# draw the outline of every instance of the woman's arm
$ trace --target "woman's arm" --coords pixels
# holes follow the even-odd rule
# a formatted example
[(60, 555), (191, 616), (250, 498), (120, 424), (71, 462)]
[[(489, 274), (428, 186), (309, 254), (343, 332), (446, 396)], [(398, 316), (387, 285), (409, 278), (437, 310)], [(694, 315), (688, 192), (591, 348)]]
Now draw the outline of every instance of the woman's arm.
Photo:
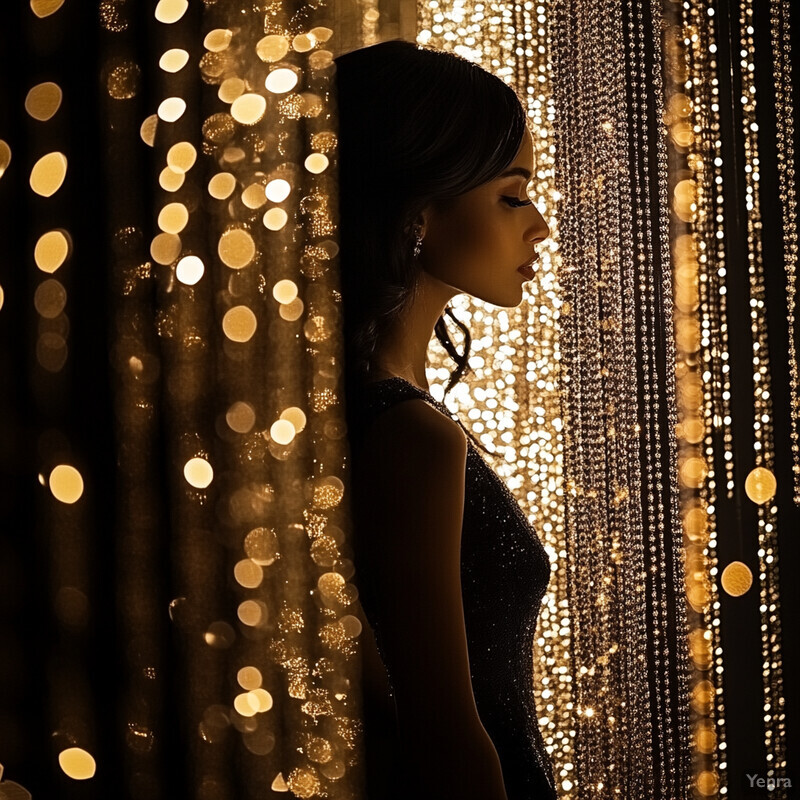
[(457, 796), (461, 800), (507, 800), (498, 755), (480, 720), (472, 691), (461, 589), (460, 558), (467, 442), (459, 426), (423, 401), (416, 399), (400, 403), (379, 416), (367, 435), (355, 475), (354, 517), (364, 563), (371, 571), (378, 593), (382, 645), (396, 693), (401, 741), (409, 773), (403, 778), (418, 800)]

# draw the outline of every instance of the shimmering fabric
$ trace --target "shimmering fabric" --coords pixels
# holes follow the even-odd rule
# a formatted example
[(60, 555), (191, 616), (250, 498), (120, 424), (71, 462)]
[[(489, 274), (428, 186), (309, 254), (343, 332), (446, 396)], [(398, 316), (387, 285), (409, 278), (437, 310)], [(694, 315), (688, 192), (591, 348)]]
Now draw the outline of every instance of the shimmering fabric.
[[(508, 800), (551, 800), (556, 797), (551, 763), (540, 734), (534, 696), (532, 646), (541, 602), (550, 577), (550, 563), (544, 548), (509, 489), (485, 461), (468, 436), (461, 556), (462, 591), (473, 693), (481, 720), (500, 757)], [(374, 771), (369, 787), (368, 800), (382, 800), (395, 795), (381, 783), (376, 773), (400, 775), (403, 769), (397, 753), (392, 700), (385, 704), (372, 704), (364, 710), (368, 767), (372, 750)], [(366, 426), (379, 414), (399, 402), (419, 397), (456, 421), (449, 409), (425, 392), (401, 378), (392, 378), (367, 384), (351, 410), (350, 433), (353, 456), (356, 460)], [(382, 651), (380, 620), (375, 614), (368, 564), (360, 562), (356, 544), (357, 583), (360, 588), (362, 607), (374, 630), (378, 647)]]

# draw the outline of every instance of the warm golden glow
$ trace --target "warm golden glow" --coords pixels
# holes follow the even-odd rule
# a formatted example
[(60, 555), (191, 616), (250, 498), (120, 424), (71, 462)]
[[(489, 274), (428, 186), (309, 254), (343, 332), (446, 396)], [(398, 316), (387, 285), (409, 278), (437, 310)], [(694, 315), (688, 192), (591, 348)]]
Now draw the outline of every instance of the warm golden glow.
[(297, 73), (294, 70), (286, 68), (277, 68), (269, 73), (264, 84), (269, 92), (280, 94), (290, 91), (297, 85), (298, 79)]
[(237, 612), (237, 616), (243, 624), (253, 627), (258, 626), (262, 621), (263, 612), (260, 604), (254, 600), (246, 600), (239, 604)]
[(260, 566), (269, 566), (279, 557), (277, 536), (271, 529), (260, 527), (250, 531), (245, 538), (244, 543), (244, 550), (247, 556)]
[(226, 421), (229, 427), (234, 431), (240, 433), (248, 433), (252, 428), (255, 423), (255, 409), (248, 403), (237, 400), (228, 410), (226, 414)]
[(204, 273), (204, 265), (202, 261), (199, 257), (192, 255), (183, 257), (178, 263), (176, 269), (176, 275), (179, 281), (186, 285), (195, 285), (202, 277)]
[(58, 757), (59, 764), (63, 772), (69, 777), (75, 780), (84, 780), (92, 778), (95, 774), (96, 770), (96, 761), (87, 751), (77, 747), (72, 747), (61, 752)]
[(213, 479), (213, 470), (208, 461), (200, 457), (196, 457), (187, 461), (184, 467), (184, 476), (187, 482), (195, 488), (204, 489), (210, 485)]
[(280, 414), (280, 418), (291, 422), (296, 432), (300, 432), (304, 430), (306, 423), (306, 416), (300, 408), (296, 407), (289, 407)]
[(257, 43), (256, 48), (257, 54), (262, 61), (269, 63), (273, 63), (281, 60), (289, 52), (289, 44), (286, 38), (280, 35), (268, 35), (263, 38)]
[(235, 710), (241, 715), (245, 717), (250, 717), (258, 713), (259, 707), (258, 699), (249, 692), (244, 692), (235, 697), (233, 705)]
[(257, 326), (257, 320), (255, 315), (251, 309), (243, 305), (238, 305), (227, 311), (223, 318), (222, 322), (223, 332), (231, 341), (243, 343), (249, 341), (255, 333)]
[(748, 474), (745, 483), (745, 491), (749, 499), (755, 503), (759, 504), (763, 504), (774, 498), (777, 488), (777, 482), (773, 473), (768, 469), (761, 467), (757, 467)]
[(359, 636), (362, 630), (362, 624), (356, 616), (352, 615), (346, 615), (339, 620), (339, 623), (346, 637), (351, 639)]
[(223, 263), (234, 269), (240, 269), (248, 266), (255, 256), (256, 250), (255, 242), (249, 232), (242, 228), (235, 228), (227, 231), (219, 238), (218, 253)]
[(39, 314), (46, 319), (54, 319), (62, 313), (66, 305), (67, 297), (66, 291), (62, 284), (57, 280), (51, 278), (44, 281), (38, 286), (34, 294), (34, 306)]
[(186, 109), (186, 103), (181, 97), (170, 97), (160, 103), (157, 114), (159, 118), (166, 122), (175, 122), (182, 116)]
[(280, 304), (287, 304), (293, 302), (298, 295), (298, 289), (297, 285), (293, 280), (285, 279), (276, 283), (273, 287), (273, 296)]
[(42, 18), (49, 16), (57, 12), (63, 4), (64, 0), (30, 0), (30, 6), (33, 12), (37, 17)]
[(141, 75), (141, 70), (135, 62), (128, 60), (118, 64), (109, 72), (106, 84), (109, 95), (113, 98), (120, 100), (129, 99), (135, 96), (138, 92)]
[(84, 483), (81, 475), (75, 467), (66, 464), (62, 464), (55, 467), (51, 472), (49, 478), (49, 487), (54, 497), (61, 502), (67, 504), (72, 504), (78, 501), (83, 493), (84, 487)]
[(214, 29), (207, 34), (204, 40), (204, 47), (211, 52), (220, 52), (227, 49), (232, 39), (233, 33), (227, 29)]
[(237, 673), (237, 681), (242, 688), (249, 691), (255, 690), (261, 687), (263, 678), (259, 669), (253, 666), (247, 666), (240, 669)]
[(12, 156), (11, 150), (8, 144), (4, 140), (0, 140), (0, 179), (10, 164)]
[(253, 93), (245, 93), (235, 99), (231, 106), (231, 115), (238, 123), (249, 125), (254, 125), (262, 119), (266, 111), (266, 99), (261, 95)]
[(185, 173), (189, 171), (195, 163), (197, 158), (197, 152), (194, 146), (188, 142), (185, 141), (174, 144), (169, 150), (167, 154), (167, 164), (175, 173)]
[(329, 164), (329, 159), (323, 153), (311, 153), (305, 160), (305, 166), (308, 171), (315, 174), (323, 173)]
[(267, 202), (263, 184), (255, 183), (247, 187), (242, 193), (242, 201), (245, 206), (251, 209), (257, 209)]
[(189, 57), (189, 52), (179, 48), (174, 48), (163, 53), (159, 61), (159, 67), (166, 72), (173, 73), (177, 73), (188, 63)]
[(715, 772), (708, 770), (704, 770), (699, 773), (695, 782), (697, 790), (701, 795), (710, 797), (717, 796), (719, 785), (719, 779)]
[(188, 7), (188, 0), (159, 0), (155, 12), (155, 18), (160, 22), (167, 24), (175, 23), (183, 17)]
[(218, 97), (225, 103), (231, 104), (244, 94), (246, 89), (246, 83), (240, 78), (234, 76), (223, 81), (220, 85), (218, 92)]
[(273, 423), (270, 428), (270, 436), (272, 440), (281, 445), (288, 445), (294, 438), (296, 433), (294, 427), (290, 421), (281, 419)]
[(680, 480), (687, 486), (694, 488), (700, 488), (708, 475), (708, 468), (704, 459), (700, 457), (693, 456), (686, 459), (681, 466), (679, 470)]
[(62, 89), (54, 82), (43, 82), (31, 88), (26, 97), (25, 106), (27, 113), (33, 118), (40, 121), (46, 121), (52, 118), (58, 110), (62, 101)]
[(175, 171), (169, 167), (165, 167), (161, 172), (159, 176), (159, 184), (165, 191), (174, 192), (181, 188), (184, 182), (185, 177), (183, 172)]
[(743, 562), (735, 561), (727, 565), (722, 573), (721, 579), (721, 583), (725, 591), (731, 596), (736, 597), (745, 594), (750, 588), (752, 584), (752, 574), (749, 568)]
[(162, 233), (155, 236), (151, 243), (150, 252), (153, 259), (158, 263), (164, 265), (172, 264), (180, 255), (182, 244), (180, 237), (174, 234), (166, 233)]
[(324, 42), (328, 41), (333, 34), (333, 30), (329, 28), (322, 26), (313, 28), (309, 33), (314, 36), (317, 41), (325, 43)]
[(268, 182), (265, 188), (265, 193), (268, 199), (273, 202), (279, 203), (285, 200), (291, 192), (291, 186), (288, 181), (281, 179), (275, 179)]
[(147, 117), (143, 122), (140, 128), (140, 137), (148, 146), (153, 147), (158, 123), (158, 115), (154, 114)]
[(263, 221), (264, 226), (269, 230), (275, 231), (280, 230), (286, 225), (288, 218), (286, 211), (281, 208), (271, 208), (264, 214)]
[(271, 694), (266, 690), (260, 687), (258, 687), (250, 691), (249, 693), (251, 697), (251, 704), (256, 705), (258, 713), (263, 713), (269, 711), (273, 706), (273, 699)]
[(208, 186), (208, 191), (211, 196), (218, 200), (226, 199), (232, 194), (236, 186), (236, 180), (232, 173), (223, 172), (215, 175), (210, 179)]
[(37, 242), (34, 251), (34, 259), (39, 269), (47, 273), (54, 273), (64, 262), (70, 253), (70, 240), (63, 230), (53, 230), (42, 235)]
[(3, 288), (0, 285), (0, 309), (2, 309), (4, 302), (4, 297), (5, 297)]
[(245, 588), (256, 588), (263, 582), (263, 569), (249, 558), (238, 561), (234, 568), (234, 576), (237, 582)]
[(159, 214), (158, 221), (158, 227), (167, 234), (178, 234), (183, 230), (188, 222), (189, 216), (186, 206), (181, 203), (174, 202), (166, 205)]
[(52, 152), (38, 159), (31, 172), (30, 179), (30, 186), (36, 194), (45, 197), (51, 197), (61, 186), (66, 176), (67, 168), (67, 157), (61, 152)]

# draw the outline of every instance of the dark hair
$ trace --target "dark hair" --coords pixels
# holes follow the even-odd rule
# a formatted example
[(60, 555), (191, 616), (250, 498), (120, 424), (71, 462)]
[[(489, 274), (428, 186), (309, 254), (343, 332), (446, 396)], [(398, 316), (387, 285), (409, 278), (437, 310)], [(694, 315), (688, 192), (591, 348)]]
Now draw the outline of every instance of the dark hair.
[[(426, 205), (442, 204), (495, 178), (513, 161), (521, 145), (526, 124), (525, 112), (516, 92), (499, 78), (459, 55), (396, 39), (347, 52), (335, 58), (339, 133), (340, 263), (345, 346), (345, 370), (349, 387), (364, 379), (379, 338), (414, 298), (420, 266), (413, 256), (415, 240), (411, 225)], [(459, 355), (448, 333), (443, 314), (434, 328), (436, 337), (456, 364), (445, 393), (449, 392), (468, 367), (471, 339), (468, 328), (457, 320), (449, 305), (446, 312), (465, 334), (463, 353)]]

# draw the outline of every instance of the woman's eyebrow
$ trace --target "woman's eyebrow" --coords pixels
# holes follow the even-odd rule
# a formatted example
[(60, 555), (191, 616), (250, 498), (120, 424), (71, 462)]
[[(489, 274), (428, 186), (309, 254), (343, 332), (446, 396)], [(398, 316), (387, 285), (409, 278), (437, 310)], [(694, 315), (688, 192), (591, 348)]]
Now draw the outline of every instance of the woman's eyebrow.
[(508, 176), (519, 175), (529, 180), (532, 176), (531, 172), (525, 168), (521, 167), (514, 167), (508, 169), (499, 175), (497, 179), (503, 178)]

